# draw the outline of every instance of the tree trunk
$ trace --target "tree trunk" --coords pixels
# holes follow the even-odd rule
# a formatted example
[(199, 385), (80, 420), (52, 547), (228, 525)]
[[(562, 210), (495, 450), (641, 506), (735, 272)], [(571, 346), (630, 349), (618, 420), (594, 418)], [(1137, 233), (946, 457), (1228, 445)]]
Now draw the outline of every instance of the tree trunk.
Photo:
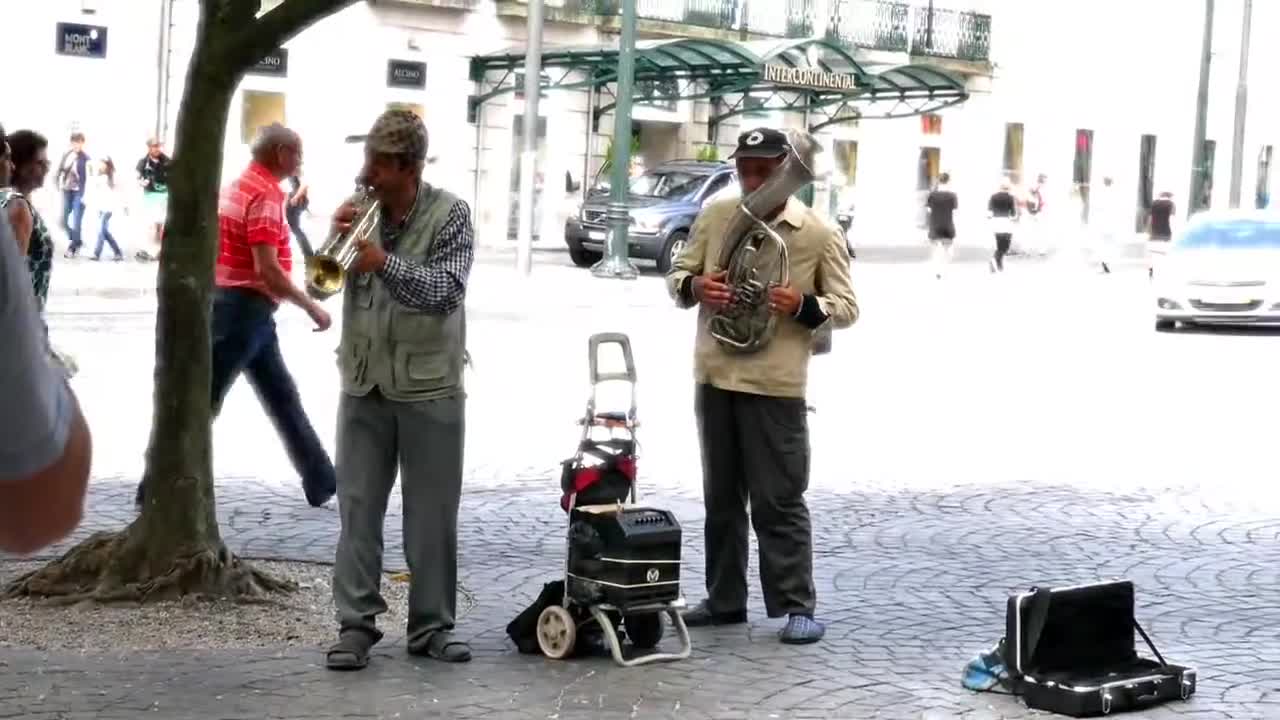
[(229, 69), (214, 67), (203, 28), (180, 107), (170, 180), (171, 191), (157, 283), (156, 357), (153, 423), (143, 482), (147, 498), (136, 530), (147, 550), (147, 564), (164, 563), (174, 547), (190, 544), (220, 546), (212, 477), (210, 297), (217, 250), (217, 206), (223, 155), (223, 140), (235, 76)]

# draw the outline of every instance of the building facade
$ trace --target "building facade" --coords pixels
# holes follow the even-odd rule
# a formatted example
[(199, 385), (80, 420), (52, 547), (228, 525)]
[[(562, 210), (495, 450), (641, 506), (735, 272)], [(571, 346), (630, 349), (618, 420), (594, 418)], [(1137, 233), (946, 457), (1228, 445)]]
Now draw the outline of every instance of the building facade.
[[(1202, 6), (1158, 0), (1050, 2), (1018, 0), (935, 0), (931, 15), (924, 0), (911, 3), (876, 0), (639, 0), (640, 34), (644, 41), (690, 37), (762, 47), (815, 36), (842, 47), (872, 72), (908, 64), (933, 66), (960, 80), (970, 93), (965, 103), (916, 117), (876, 119), (873, 111), (821, 129), (824, 152), (815, 206), (856, 205), (859, 231), (881, 242), (920, 242), (921, 198), (942, 171), (951, 173), (962, 198), (962, 218), (979, 222), (987, 196), (1005, 174), (1026, 181), (1043, 172), (1059, 206), (1069, 207), (1105, 174), (1132, 200), (1136, 218), (1151, 194), (1167, 188), (1183, 201), (1189, 187)], [(232, 103), (224, 149), (224, 177), (232, 177), (248, 159), (247, 145), (257, 127), (278, 120), (302, 132), (306, 145), (305, 172), (319, 213), (351, 192), (362, 149), (345, 138), (363, 133), (381, 110), (394, 104), (421, 112), (431, 135), (429, 179), (472, 201), (482, 244), (512, 243), (520, 142), (526, 126), (536, 126), (539, 140), (538, 241), (560, 246), (564, 221), (605, 161), (612, 138), (612, 113), (593, 121), (600, 98), (580, 90), (547, 90), (539, 104), (539, 121), (526, 123), (521, 93), (508, 91), (475, 105), (484, 85), (471, 75), (473, 57), (505, 51), (523, 53), (527, 4), (522, 0), (363, 0), (304, 31), (245, 75)], [(126, 169), (142, 155), (148, 135), (171, 140), (195, 33), (196, 0), (47, 0), (33, 5), (0, 53), (6, 67), (34, 67), (40, 71), (10, 75), (11, 101), (0, 118), (7, 128), (32, 127), (49, 135), (56, 155), (72, 129), (86, 132), (91, 150), (110, 153)], [(805, 113), (763, 108), (707, 126), (718, 101), (703, 98), (636, 105), (636, 153), (646, 167), (668, 159), (727, 154), (743, 125), (805, 126)], [(1219, 0), (1208, 137), (1214, 142), (1212, 206), (1227, 203), (1240, 0)], [(617, 47), (617, 0), (547, 0), (544, 47)], [(1269, 151), (1277, 134), (1275, 90), (1258, 81), (1251, 95), (1245, 169), (1246, 205), (1269, 180)], [(1259, 2), (1254, 21), (1255, 32), (1280, 20), (1280, 10)], [(1252, 66), (1260, 69), (1275, 61), (1273, 44), (1257, 41)]]

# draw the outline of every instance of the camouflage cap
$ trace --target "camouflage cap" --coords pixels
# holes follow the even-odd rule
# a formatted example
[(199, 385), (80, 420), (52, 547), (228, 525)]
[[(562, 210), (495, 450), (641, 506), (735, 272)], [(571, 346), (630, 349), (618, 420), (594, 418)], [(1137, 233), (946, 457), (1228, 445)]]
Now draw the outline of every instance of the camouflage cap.
[(364, 141), (368, 150), (382, 154), (407, 155), (418, 161), (426, 160), (428, 141), (427, 130), (421, 118), (414, 112), (403, 109), (390, 109), (378, 117), (367, 135), (349, 137), (350, 141)]

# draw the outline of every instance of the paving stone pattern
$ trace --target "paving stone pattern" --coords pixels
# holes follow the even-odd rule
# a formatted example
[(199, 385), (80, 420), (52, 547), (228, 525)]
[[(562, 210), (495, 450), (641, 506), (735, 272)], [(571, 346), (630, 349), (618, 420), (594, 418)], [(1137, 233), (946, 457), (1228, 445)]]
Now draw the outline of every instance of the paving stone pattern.
[[(1276, 603), (1279, 519), (1242, 507), (1213, 502), (1213, 493), (1107, 492), (1029, 485), (960, 489), (943, 492), (823, 492), (812, 497), (821, 616), (830, 624), (827, 639), (816, 647), (780, 646), (755, 589), (750, 626), (694, 631), (695, 656), (683, 663), (622, 670), (604, 658), (555, 662), (518, 655), (504, 637), (505, 623), (556, 573), (563, 554), (563, 519), (545, 477), (465, 495), (461, 517), (461, 578), (475, 601), (458, 628), (475, 646), (476, 660), (458, 668), (410, 658), (391, 640), (379, 648), (370, 671), (338, 676), (319, 668), (319, 651), (156, 653), (123, 658), (7, 650), (0, 654), (0, 708), (22, 708), (27, 718), (243, 718), (484, 717), (539, 718), (687, 717), (696, 718), (1007, 718), (1032, 716), (1009, 698), (967, 693), (957, 684), (963, 663), (1002, 635), (1002, 602), (1007, 592), (1034, 584), (1058, 584), (1125, 576), (1137, 582), (1141, 620), (1169, 659), (1201, 668), (1200, 691), (1193, 701), (1150, 710), (1148, 718), (1280, 717), (1280, 603)], [(329, 561), (337, 535), (336, 513), (306, 508), (295, 492), (247, 478), (219, 480), (224, 535), (234, 550), (252, 556)], [(697, 497), (673, 488), (652, 496), (653, 502), (676, 509), (685, 525), (685, 593), (694, 601), (701, 595), (701, 516)], [(129, 521), (130, 480), (96, 481), (85, 533)], [(390, 565), (401, 564), (398, 509), (386, 527)]]

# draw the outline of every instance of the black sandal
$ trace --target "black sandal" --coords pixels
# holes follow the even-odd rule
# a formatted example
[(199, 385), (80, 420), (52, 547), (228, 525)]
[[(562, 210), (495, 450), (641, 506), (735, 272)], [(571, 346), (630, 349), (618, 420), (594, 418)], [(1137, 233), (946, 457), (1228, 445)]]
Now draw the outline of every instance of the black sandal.
[(368, 633), (358, 630), (349, 630), (341, 633), (339, 641), (328, 650), (326, 656), (326, 667), (331, 670), (358, 670), (367, 667), (369, 660), (369, 651), (376, 642)]
[(436, 631), (430, 635), (424, 648), (411, 649), (411, 653), (418, 655), (425, 655), (434, 659), (450, 663), (460, 663), (469, 662), (472, 658), (472, 653), (469, 644), (463, 641), (454, 639), (452, 633), (444, 631)]

